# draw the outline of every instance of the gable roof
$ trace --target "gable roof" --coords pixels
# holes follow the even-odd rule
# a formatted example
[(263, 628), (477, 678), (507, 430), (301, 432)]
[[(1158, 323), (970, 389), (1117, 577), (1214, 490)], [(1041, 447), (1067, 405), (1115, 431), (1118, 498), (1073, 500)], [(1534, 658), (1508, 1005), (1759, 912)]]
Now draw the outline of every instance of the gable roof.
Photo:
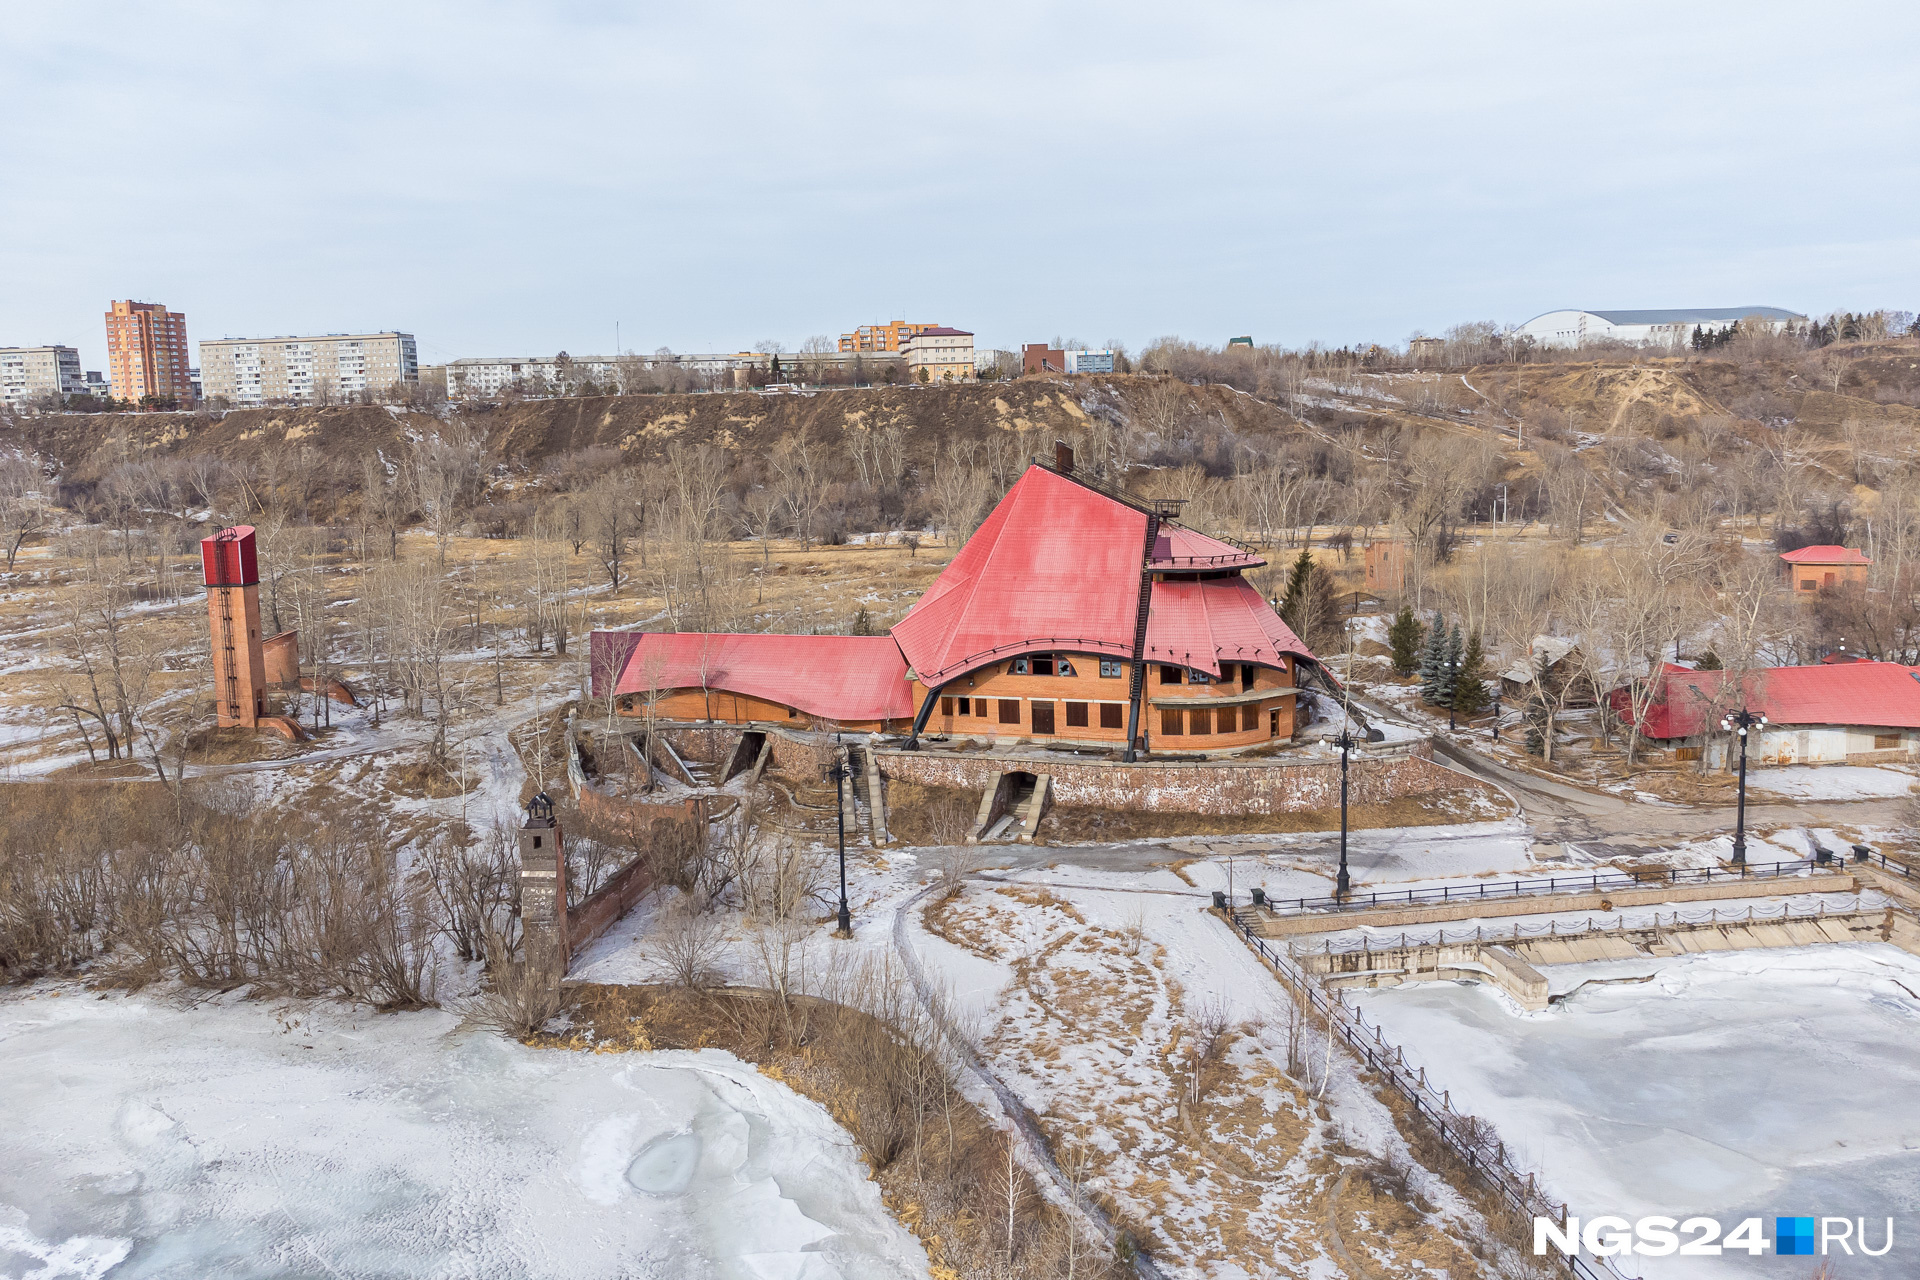
[[(623, 633), (620, 646), (628, 648), (614, 692), (628, 694), (704, 688), (745, 694), (841, 722), (912, 717), (914, 710), (904, 657), (890, 636), (802, 636), (769, 634)], [(595, 696), (604, 696), (596, 679)]]
[(1660, 676), (1664, 686), (1644, 720), (1641, 732), (1651, 738), (1684, 738), (1717, 728), (1720, 717), (1741, 704), (1777, 725), (1841, 725), (1886, 728), (1920, 728), (1920, 669), (1883, 661), (1768, 668), (1746, 673), (1742, 698), (1719, 697), (1727, 672), (1667, 670)]
[(919, 679), (930, 688), (1005, 654), (1050, 646), (1130, 658), (1145, 549), (1147, 513), (1035, 464), (1027, 470), (891, 633)]
[(1856, 549), (1827, 544), (1804, 547), (1781, 554), (1780, 559), (1795, 564), (1846, 564), (1869, 565), (1874, 562)]

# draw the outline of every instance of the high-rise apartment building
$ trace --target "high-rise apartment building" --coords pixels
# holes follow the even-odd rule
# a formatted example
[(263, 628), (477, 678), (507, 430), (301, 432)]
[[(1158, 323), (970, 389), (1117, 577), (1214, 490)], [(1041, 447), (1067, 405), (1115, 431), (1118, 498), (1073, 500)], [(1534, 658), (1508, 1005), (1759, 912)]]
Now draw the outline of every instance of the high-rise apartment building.
[(326, 403), (370, 392), (383, 395), (396, 385), (417, 383), (420, 374), (414, 336), (398, 332), (300, 337), (204, 340), (199, 343), (201, 388), (207, 400), (221, 399), (236, 407), (276, 403)]
[(169, 311), (161, 304), (114, 300), (105, 316), (111, 388), (115, 398), (138, 403), (149, 396), (184, 403), (193, 400), (184, 314)]
[(10, 405), (20, 406), (69, 395), (85, 395), (88, 391), (77, 348), (54, 345), (31, 348), (0, 348), (0, 400)]

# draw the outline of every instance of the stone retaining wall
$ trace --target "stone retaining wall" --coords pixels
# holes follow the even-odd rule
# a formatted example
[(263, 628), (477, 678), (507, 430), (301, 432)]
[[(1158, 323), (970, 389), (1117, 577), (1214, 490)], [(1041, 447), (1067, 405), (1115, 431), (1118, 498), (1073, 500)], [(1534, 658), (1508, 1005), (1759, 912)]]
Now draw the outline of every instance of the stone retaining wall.
[[(1305, 760), (1225, 760), (1123, 763), (1099, 760), (992, 757), (880, 748), (874, 752), (884, 777), (982, 793), (1007, 772), (1021, 771), (1051, 776), (1055, 805), (1164, 812), (1273, 814), (1338, 808), (1340, 796), (1340, 765), (1337, 757)], [(1383, 757), (1354, 757), (1350, 763), (1349, 803), (1372, 804), (1474, 784), (1431, 761), (1431, 744), (1423, 741), (1406, 753)]]

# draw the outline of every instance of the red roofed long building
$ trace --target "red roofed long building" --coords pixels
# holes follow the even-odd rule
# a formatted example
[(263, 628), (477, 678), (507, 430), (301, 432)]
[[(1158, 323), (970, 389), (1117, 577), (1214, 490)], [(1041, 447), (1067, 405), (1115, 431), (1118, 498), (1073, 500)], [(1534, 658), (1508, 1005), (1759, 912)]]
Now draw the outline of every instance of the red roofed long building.
[[(1866, 758), (1909, 756), (1920, 750), (1920, 670), (1895, 663), (1864, 661), (1762, 669), (1746, 672), (1739, 690), (1728, 684), (1728, 672), (1691, 670), (1668, 665), (1659, 678), (1663, 684), (1641, 722), (1642, 735), (1707, 757), (1708, 763), (1725, 766), (1727, 735), (1720, 728), (1721, 717), (1742, 707), (1767, 717), (1768, 723), (1748, 749), (1750, 762), (1780, 764), (1838, 763)], [(1615, 694), (1614, 707), (1630, 720), (1632, 708), (1623, 695)]]
[(620, 713), (677, 721), (756, 723), (995, 740), (1020, 739), (1122, 749), (1191, 752), (1241, 749), (1292, 738), (1299, 665), (1316, 659), (1242, 574), (1266, 562), (1249, 549), (1179, 526), (1163, 505), (1126, 498), (1075, 476), (1065, 450), (1057, 467), (1031, 466), (888, 637), (594, 632), (590, 657), (594, 696), (612, 696)]

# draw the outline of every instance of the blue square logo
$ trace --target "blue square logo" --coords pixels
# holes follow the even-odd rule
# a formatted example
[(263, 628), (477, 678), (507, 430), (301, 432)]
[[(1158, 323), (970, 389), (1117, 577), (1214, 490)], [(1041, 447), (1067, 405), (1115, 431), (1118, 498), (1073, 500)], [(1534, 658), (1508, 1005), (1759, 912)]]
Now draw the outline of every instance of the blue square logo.
[(1812, 1256), (1816, 1253), (1815, 1236), (1815, 1219), (1811, 1217), (1776, 1217), (1775, 1251), (1778, 1256)]

